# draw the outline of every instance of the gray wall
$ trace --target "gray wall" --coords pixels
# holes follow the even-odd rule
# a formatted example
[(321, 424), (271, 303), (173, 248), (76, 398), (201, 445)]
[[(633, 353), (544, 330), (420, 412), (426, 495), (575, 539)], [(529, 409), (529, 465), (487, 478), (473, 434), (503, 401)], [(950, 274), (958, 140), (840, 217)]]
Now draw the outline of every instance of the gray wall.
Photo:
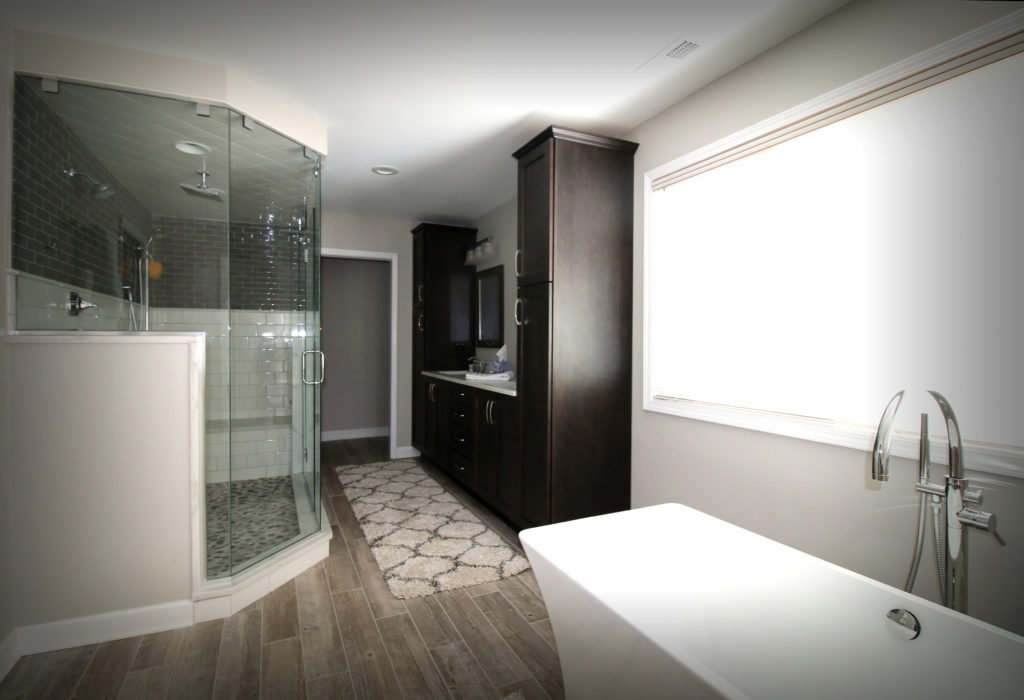
[[(412, 229), (420, 222), (402, 219), (374, 218), (348, 214), (334, 208), (334, 203), (328, 199), (323, 202), (322, 227), (322, 248), (327, 249), (343, 249), (397, 254), (394, 273), (397, 277), (397, 409), (395, 443), (400, 455), (416, 454), (411, 445), (412, 423), (411, 409), (412, 315)], [(329, 177), (331, 167), (329, 162), (324, 171), (325, 177)]]
[(324, 439), (332, 439), (331, 432), (387, 428), (389, 423), (390, 347), (390, 263), (383, 261), (343, 258), (322, 258), (322, 301), (321, 306), (322, 346), (326, 357), (325, 376), (321, 396), (321, 429)]
[[(13, 525), (11, 517), (13, 503), (11, 466), (9, 452), (6, 448), (9, 444), (8, 427), (8, 393), (7, 346), (0, 339), (0, 442), (5, 448), (0, 450), (0, 650), (15, 629), (15, 605), (12, 577), (14, 566), (12, 551)], [(11, 168), (10, 119), (12, 86), (11, 31), (4, 17), (0, 15), (0, 97), (0, 122), (5, 126), (0, 131), (0, 252), (0, 258), (6, 268), (9, 260), (10, 242), (10, 180)], [(0, 283), (0, 336), (7, 333), (7, 286)], [(6, 672), (4, 655), (0, 652), (0, 675)]]
[[(638, 507), (669, 501), (680, 502), (900, 588), (908, 570), (916, 523), (915, 464), (905, 460), (893, 460), (893, 481), (881, 486), (870, 481), (868, 453), (642, 410), (644, 172), (817, 96), (1024, 6), (1020, 3), (980, 3), (921, 0), (865, 0), (853, 2), (780, 45), (701, 90), (626, 135), (641, 144), (636, 157), (632, 505)], [(1024, 600), (1018, 592), (1024, 573), (1024, 482), (982, 474), (986, 509), (996, 512), (1008, 545), (1000, 549), (991, 537), (971, 532), (971, 574), (970, 606), (972, 615), (1015, 632), (1024, 634)], [(915, 592), (935, 600), (934, 555), (925, 557)]]

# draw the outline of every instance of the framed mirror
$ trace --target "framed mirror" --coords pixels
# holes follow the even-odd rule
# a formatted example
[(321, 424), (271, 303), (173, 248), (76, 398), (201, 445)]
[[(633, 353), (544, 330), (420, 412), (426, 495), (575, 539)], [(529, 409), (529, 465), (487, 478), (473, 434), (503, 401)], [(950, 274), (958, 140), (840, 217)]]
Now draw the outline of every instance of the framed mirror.
[(477, 311), (476, 346), (481, 347), (500, 347), (504, 344), (503, 337), (503, 293), (504, 281), (503, 266), (501, 265), (478, 272), (476, 276), (476, 307)]

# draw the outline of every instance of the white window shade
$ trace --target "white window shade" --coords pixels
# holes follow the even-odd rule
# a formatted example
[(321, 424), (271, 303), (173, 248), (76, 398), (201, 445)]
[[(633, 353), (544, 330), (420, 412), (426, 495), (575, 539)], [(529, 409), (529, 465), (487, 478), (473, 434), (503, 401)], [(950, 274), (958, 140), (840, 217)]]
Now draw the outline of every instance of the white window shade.
[[(918, 431), (918, 412), (937, 413), (924, 390), (937, 389), (949, 398), (960, 419), (968, 467), (1024, 476), (1024, 229), (1024, 55), (1012, 56), (828, 124), (761, 148), (749, 150), (750, 134), (737, 139), (744, 157), (720, 157), (712, 169), (689, 167), (708, 160), (706, 151), (647, 177), (661, 186), (648, 192), (645, 246), (645, 408), (867, 449), (884, 405), (898, 389), (909, 390), (897, 426), (909, 436)], [(908, 438), (896, 453), (915, 454)]]

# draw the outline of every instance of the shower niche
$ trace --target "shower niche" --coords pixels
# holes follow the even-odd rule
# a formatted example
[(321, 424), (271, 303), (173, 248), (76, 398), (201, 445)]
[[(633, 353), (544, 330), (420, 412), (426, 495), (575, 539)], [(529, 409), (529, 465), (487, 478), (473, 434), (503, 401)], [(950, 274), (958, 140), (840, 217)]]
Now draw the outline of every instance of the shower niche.
[(198, 332), (205, 333), (204, 422), (205, 579), (227, 578), (320, 530), (319, 383), (322, 379), (319, 341), (320, 159), (317, 153), (229, 108), (18, 74), (14, 80), (11, 263), (7, 284), (14, 286), (11, 326), (19, 331)]

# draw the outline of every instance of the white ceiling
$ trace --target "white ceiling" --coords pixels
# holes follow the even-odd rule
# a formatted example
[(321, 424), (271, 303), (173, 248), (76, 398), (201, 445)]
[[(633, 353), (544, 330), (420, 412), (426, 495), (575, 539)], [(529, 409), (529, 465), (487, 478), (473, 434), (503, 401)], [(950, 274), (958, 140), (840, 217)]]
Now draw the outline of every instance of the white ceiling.
[[(328, 124), (329, 154), (321, 187), (328, 211), (465, 224), (515, 195), (514, 151), (552, 122), (618, 137), (704, 85), (846, 3), (842, 0), (293, 0), (0, 0), (0, 12), (12, 26), (232, 66)], [(679, 60), (664, 55), (684, 39), (700, 46)], [(398, 176), (382, 177), (369, 172), (378, 163), (400, 168)]]

